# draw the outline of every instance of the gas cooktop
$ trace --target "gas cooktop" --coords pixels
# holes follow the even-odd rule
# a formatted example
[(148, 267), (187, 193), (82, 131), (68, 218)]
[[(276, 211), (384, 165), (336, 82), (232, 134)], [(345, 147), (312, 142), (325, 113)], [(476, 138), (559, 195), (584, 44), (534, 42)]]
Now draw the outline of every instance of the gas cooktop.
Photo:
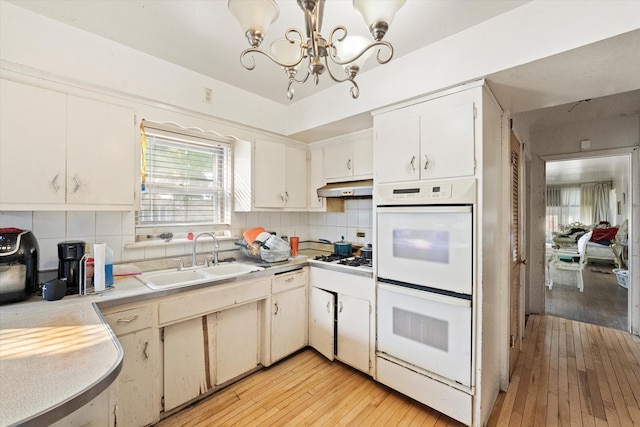
[(313, 258), (316, 261), (318, 261), (340, 265), (348, 267), (355, 267), (372, 268), (372, 262), (370, 259), (366, 259), (362, 257), (352, 256), (350, 257), (345, 255), (335, 254), (330, 254), (328, 255), (319, 255)]

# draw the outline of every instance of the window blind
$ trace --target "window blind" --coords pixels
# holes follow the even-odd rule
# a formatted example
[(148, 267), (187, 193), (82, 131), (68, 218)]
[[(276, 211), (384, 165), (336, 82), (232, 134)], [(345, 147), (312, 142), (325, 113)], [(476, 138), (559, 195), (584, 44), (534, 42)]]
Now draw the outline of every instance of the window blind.
[(146, 149), (144, 154), (146, 166), (144, 187), (141, 193), (141, 204), (137, 219), (138, 226), (176, 225), (208, 225), (231, 224), (231, 143), (195, 136), (188, 131), (182, 130), (174, 132), (170, 130), (155, 128), (145, 123)]

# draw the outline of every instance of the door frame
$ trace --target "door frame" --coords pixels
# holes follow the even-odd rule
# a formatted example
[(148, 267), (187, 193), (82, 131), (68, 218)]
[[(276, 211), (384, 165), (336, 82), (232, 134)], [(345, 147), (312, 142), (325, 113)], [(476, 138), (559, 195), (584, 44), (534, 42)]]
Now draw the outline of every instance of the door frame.
[[(628, 331), (635, 335), (640, 335), (640, 251), (632, 249), (640, 247), (640, 185), (634, 181), (631, 177), (640, 175), (640, 146), (625, 148), (598, 150), (547, 156), (540, 156), (545, 165), (545, 172), (543, 176), (546, 184), (546, 162), (551, 161), (581, 159), (599, 157), (628, 156), (629, 171), (628, 175), (629, 201), (629, 230), (628, 239), (631, 243), (628, 249), (629, 290), (628, 299)], [(544, 281), (539, 286), (542, 294), (543, 308), (545, 298), (544, 293), (545, 285)], [(544, 241), (544, 235), (540, 236), (531, 236), (532, 239)]]

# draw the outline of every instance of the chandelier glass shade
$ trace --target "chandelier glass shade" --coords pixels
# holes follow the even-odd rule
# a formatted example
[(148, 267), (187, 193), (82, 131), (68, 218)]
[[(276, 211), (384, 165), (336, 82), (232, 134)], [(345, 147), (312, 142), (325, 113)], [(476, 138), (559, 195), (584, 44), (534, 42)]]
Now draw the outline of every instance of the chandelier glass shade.
[[(359, 98), (359, 88), (355, 80), (365, 61), (377, 50), (376, 59), (378, 63), (385, 64), (390, 61), (393, 55), (393, 46), (383, 39), (396, 13), (407, 0), (353, 0), (353, 6), (361, 14), (371, 33), (373, 40), (358, 36), (348, 36), (347, 29), (341, 25), (334, 27), (326, 39), (321, 33), (325, 0), (296, 0), (304, 15), (305, 31), (294, 28), (287, 29), (283, 37), (272, 42), (268, 52), (259, 48), (270, 26), (279, 17), (279, 9), (275, 0), (228, 0), (228, 8), (238, 21), (251, 47), (243, 51), (240, 56), (241, 65), (248, 70), (253, 70), (256, 66), (254, 54), (264, 55), (283, 68), (288, 79), (287, 96), (291, 100), (294, 95), (293, 83), (305, 83), (311, 75), (317, 85), (321, 74), (326, 71), (334, 82), (348, 82), (352, 85), (350, 91), (353, 98)], [(306, 61), (306, 72), (301, 76), (297, 76), (303, 61)], [(342, 77), (330, 67), (330, 63), (334, 67), (345, 69)]]

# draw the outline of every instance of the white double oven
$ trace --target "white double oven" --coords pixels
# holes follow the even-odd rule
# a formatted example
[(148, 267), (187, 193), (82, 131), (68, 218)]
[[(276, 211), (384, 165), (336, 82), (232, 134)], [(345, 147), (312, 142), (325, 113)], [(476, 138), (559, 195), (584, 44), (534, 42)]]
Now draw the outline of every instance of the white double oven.
[(393, 184), (381, 184), (376, 187), (377, 343), (376, 353), (382, 377), (387, 366), (393, 366), (401, 374), (405, 372), (428, 377), (439, 383), (463, 390), (470, 394), (474, 383), (472, 371), (472, 340), (475, 243), (474, 232), (476, 199), (476, 181), (471, 179), (436, 182), (425, 181)]

